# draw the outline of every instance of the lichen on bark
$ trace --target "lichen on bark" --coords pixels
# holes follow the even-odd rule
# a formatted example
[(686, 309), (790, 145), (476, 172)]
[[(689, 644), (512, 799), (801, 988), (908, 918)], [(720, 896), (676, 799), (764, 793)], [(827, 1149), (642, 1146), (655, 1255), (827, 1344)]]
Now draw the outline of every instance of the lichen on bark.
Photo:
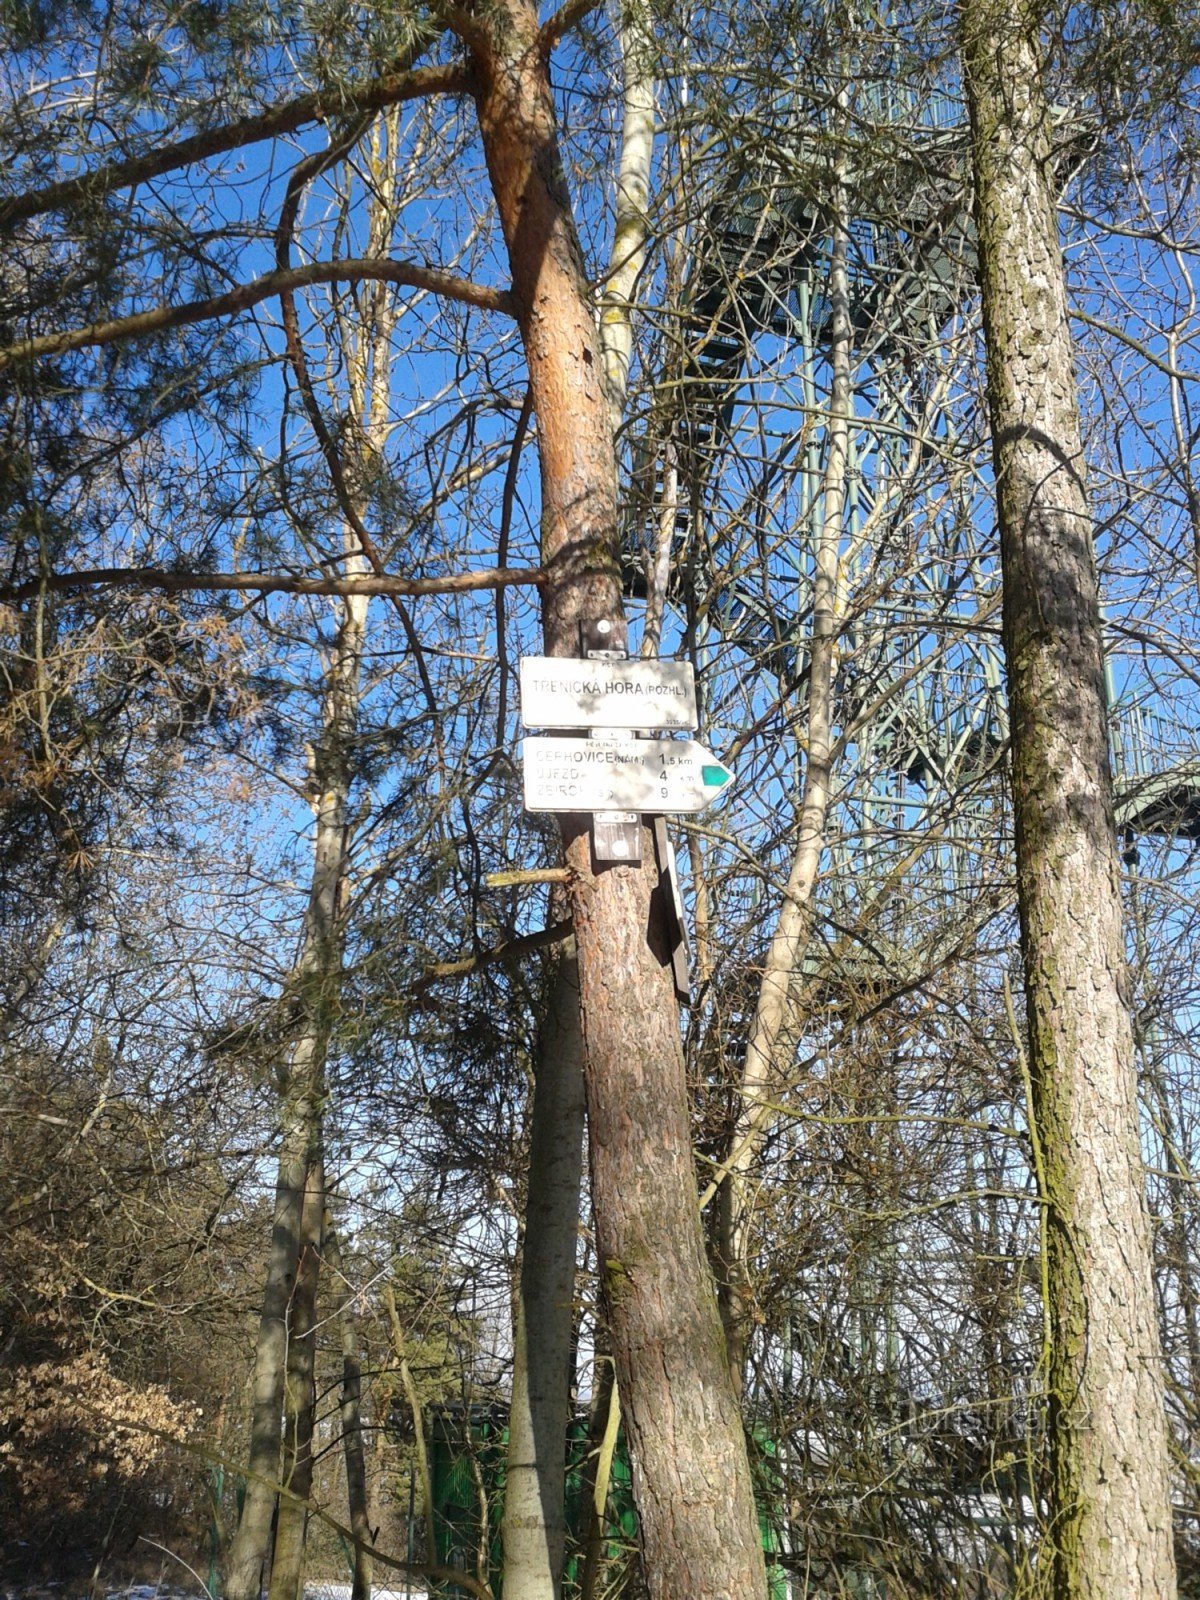
[(1003, 586), (1003, 629), (1010, 710), (1018, 884), (1032, 1098), (1046, 1226), (1050, 1335), (1048, 1369), (1049, 1510), (1041, 1573), (1053, 1600), (1167, 1600), (1175, 1585), (1162, 1380), (1144, 1188), (1104, 699), (1100, 612), (1053, 178), (1053, 144), (1037, 6), (1008, 0), (960, 0), (963, 55), (970, 111), (989, 413), (997, 490)]

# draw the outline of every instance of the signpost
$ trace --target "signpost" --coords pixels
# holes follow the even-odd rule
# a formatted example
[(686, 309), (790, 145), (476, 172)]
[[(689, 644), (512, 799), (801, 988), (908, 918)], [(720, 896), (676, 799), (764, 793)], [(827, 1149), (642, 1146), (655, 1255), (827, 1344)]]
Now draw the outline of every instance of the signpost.
[(525, 809), (532, 812), (590, 812), (612, 810), (641, 813), (699, 812), (718, 796), (734, 774), (702, 745), (693, 740), (529, 737), (523, 741)]
[(627, 657), (624, 621), (602, 619), (581, 623), (582, 658), (524, 657), (520, 664), (521, 717), (527, 728), (575, 731), (573, 736), (527, 736), (523, 742), (524, 805), (528, 812), (591, 813), (593, 846), (596, 862), (633, 864), (641, 859), (644, 815), (650, 815), (661, 890), (665, 898), (672, 963), (678, 997), (687, 1004), (690, 990), (685, 920), (664, 813), (699, 812), (721, 793), (734, 774), (698, 741), (652, 735), (694, 731), (698, 726), (695, 677), (689, 662)]
[(691, 663), (648, 659), (575, 659), (546, 657), (524, 657), (520, 664), (521, 721), (529, 728), (562, 729), (594, 728), (654, 731), (693, 731), (698, 725), (694, 673)]

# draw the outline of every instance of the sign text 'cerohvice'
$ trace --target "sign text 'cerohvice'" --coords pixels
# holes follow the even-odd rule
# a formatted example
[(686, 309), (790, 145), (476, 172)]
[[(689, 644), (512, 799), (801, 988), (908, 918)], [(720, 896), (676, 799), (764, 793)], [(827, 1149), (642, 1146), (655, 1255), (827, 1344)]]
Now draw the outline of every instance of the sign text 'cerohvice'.
[(523, 742), (524, 808), (532, 812), (580, 812), (619, 811), (637, 813), (699, 812), (716, 797), (733, 775), (706, 747), (692, 740), (656, 739), (607, 740), (600, 738), (526, 737)]

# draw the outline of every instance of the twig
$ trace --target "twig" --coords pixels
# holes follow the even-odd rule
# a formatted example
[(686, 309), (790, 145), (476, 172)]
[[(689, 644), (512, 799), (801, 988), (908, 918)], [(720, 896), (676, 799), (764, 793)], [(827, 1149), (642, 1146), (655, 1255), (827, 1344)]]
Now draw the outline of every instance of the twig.
[(566, 884), (571, 882), (574, 875), (569, 867), (556, 867), (536, 869), (509, 869), (486, 874), (483, 881), (489, 888), (496, 888), (539, 883)]
[(181, 1556), (166, 1546), (144, 1535), (138, 1534), (138, 1542), (143, 1542), (156, 1549), (183, 1568), (198, 1584), (200, 1593), (208, 1600), (209, 1594), (208, 1586), (192, 1566)]

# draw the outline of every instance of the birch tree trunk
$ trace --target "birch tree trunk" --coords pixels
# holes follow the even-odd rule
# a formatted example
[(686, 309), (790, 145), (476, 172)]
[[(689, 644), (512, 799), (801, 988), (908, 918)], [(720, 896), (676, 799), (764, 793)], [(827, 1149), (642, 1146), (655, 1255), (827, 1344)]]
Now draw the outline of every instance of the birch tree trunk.
[(623, 419), (633, 345), (633, 297), (644, 263), (655, 125), (654, 45), (645, 0), (626, 0), (621, 9), (620, 37), (623, 71), (622, 142), (617, 172), (614, 240), (602, 300), (601, 341), (614, 433)]
[[(644, 865), (593, 872), (587, 822), (563, 818), (578, 957), (593, 1198), (599, 1258), (605, 1275), (613, 1349), (630, 1444), (651, 1600), (745, 1600), (765, 1594), (765, 1573), (741, 1420), (728, 1375), (722, 1328), (703, 1248), (692, 1161), (688, 1091), (652, 839), (644, 829)], [(544, 640), (551, 655), (576, 655), (581, 621), (620, 618), (615, 455), (600, 341), (559, 154), (546, 57), (552, 41), (539, 33), (536, 9), (525, 0), (501, 0), (464, 26), (473, 61), (480, 129), (512, 269), (514, 295), (537, 417), (541, 476)]]
[(565, 1453), (570, 1401), (570, 1366), (583, 1139), (584, 1107), (577, 961), (573, 949), (559, 954), (552, 980), (550, 1002), (540, 1030), (532, 1112), (524, 1238), (514, 1342), (514, 1360), (503, 1521), (504, 1591), (510, 1600), (557, 1600), (561, 1594), (565, 1539)]
[(1050, 1285), (1050, 1548), (1043, 1554), (1055, 1600), (1163, 1600), (1176, 1592), (1159, 1344), (1153, 1295), (1103, 690), (1101, 627), (1057, 218), (1038, 8), (1005, 0), (962, 0), (960, 15), (971, 119), (989, 410), (998, 496), (1003, 582), (1003, 629), (1010, 707), (1019, 900), (1036, 1136), (1041, 1147)]
[(825, 837), (832, 769), (832, 725), (839, 617), (842, 606), (839, 557), (844, 525), (852, 386), (852, 337), (848, 286), (845, 191), (839, 182), (835, 190), (829, 289), (831, 313), (831, 389), (821, 528), (816, 539), (806, 736), (806, 762), (797, 844), (762, 977), (742, 1075), (741, 1104), (717, 1201), (720, 1302), (732, 1380), (741, 1393), (749, 1338), (753, 1326), (750, 1269), (752, 1210), (749, 1179), (768, 1115), (765, 1105), (779, 1088), (780, 1057), (790, 1010), (793, 981), (807, 951), (812, 925), (812, 904)]

